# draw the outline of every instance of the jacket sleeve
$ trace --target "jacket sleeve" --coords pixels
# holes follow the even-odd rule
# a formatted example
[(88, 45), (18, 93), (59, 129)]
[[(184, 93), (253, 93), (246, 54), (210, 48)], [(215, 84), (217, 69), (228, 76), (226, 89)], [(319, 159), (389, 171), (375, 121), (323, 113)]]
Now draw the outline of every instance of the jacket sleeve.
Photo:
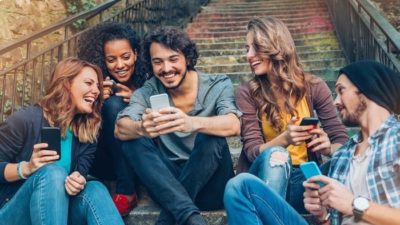
[(331, 143), (337, 143), (344, 144), (348, 140), (348, 136), (346, 132), (345, 127), (340, 120), (337, 115), (337, 111), (334, 105), (331, 91), (327, 85), (322, 79), (318, 78), (318, 82), (312, 85), (312, 91), (313, 107), (316, 112), (321, 123), (323, 130), (327, 133)]
[(23, 111), (18, 111), (9, 116), (6, 121), (0, 124), (0, 183), (7, 183), (4, 176), (5, 168), (8, 163), (11, 162), (15, 163), (15, 157), (20, 154), (23, 148), (24, 148), (25, 138), (29, 129), (28, 124), (26, 118), (30, 117)]
[(78, 171), (79, 173), (85, 177), (87, 176), (94, 160), (95, 154), (95, 152), (97, 148), (97, 143), (84, 144), (80, 143), (80, 148), (79, 150), (80, 152), (78, 156), (77, 154), (76, 165), (73, 171)]
[(238, 87), (236, 94), (236, 102), (239, 109), (242, 113), (241, 120), (241, 137), (243, 144), (243, 149), (249, 161), (252, 162), (255, 160), (259, 153), (259, 147), (265, 143), (262, 131), (257, 115), (257, 109), (255, 103), (253, 99), (250, 95), (247, 85), (243, 85)]

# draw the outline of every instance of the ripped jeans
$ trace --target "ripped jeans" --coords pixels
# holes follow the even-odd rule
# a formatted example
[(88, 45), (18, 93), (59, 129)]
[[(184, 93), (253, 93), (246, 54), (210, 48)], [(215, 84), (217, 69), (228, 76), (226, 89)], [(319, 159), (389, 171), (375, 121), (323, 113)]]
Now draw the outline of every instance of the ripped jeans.
[[(304, 188), (302, 184), (305, 179), (301, 171), (298, 167), (292, 167), (291, 163), (291, 159), (287, 149), (280, 146), (273, 146), (263, 151), (256, 159), (252, 164), (248, 172), (258, 177), (262, 180), (273, 190), (277, 193), (283, 198), (295, 209), (301, 214), (308, 214), (304, 207), (303, 198)], [(271, 155), (276, 152), (280, 152), (287, 155), (287, 160), (277, 160), (273, 158), (271, 160)]]

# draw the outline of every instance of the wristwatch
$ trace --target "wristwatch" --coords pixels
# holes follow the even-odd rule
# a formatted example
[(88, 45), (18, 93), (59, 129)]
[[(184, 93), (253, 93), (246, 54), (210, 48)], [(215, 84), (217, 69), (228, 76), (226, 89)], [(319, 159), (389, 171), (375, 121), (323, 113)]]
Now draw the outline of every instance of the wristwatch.
[(360, 196), (354, 199), (352, 204), (353, 208), (354, 221), (357, 222), (359, 222), (361, 219), (365, 211), (370, 207), (369, 200), (370, 199)]

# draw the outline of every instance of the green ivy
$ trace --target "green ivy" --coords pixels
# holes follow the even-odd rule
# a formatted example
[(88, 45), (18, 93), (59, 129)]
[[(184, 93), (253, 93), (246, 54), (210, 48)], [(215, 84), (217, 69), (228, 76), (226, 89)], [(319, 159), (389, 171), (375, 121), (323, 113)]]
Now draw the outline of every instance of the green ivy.
[[(66, 2), (67, 10), (67, 11), (69, 15), (73, 15), (77, 13), (91, 9), (96, 6), (96, 1), (94, 0), (63, 0)], [(72, 23), (74, 27), (75, 28), (79, 30), (85, 28), (86, 22), (86, 20), (84, 19), (80, 19)]]

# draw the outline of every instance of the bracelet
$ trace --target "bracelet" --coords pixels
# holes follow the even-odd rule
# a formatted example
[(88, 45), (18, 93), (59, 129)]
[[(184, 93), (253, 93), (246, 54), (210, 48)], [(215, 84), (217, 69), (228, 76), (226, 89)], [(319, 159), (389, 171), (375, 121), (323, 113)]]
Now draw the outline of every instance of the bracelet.
[(28, 162), (24, 161), (22, 161), (18, 163), (17, 168), (17, 173), (19, 178), (25, 180), (27, 179), (27, 177), (23, 175), (22, 170), (22, 164), (26, 164)]

